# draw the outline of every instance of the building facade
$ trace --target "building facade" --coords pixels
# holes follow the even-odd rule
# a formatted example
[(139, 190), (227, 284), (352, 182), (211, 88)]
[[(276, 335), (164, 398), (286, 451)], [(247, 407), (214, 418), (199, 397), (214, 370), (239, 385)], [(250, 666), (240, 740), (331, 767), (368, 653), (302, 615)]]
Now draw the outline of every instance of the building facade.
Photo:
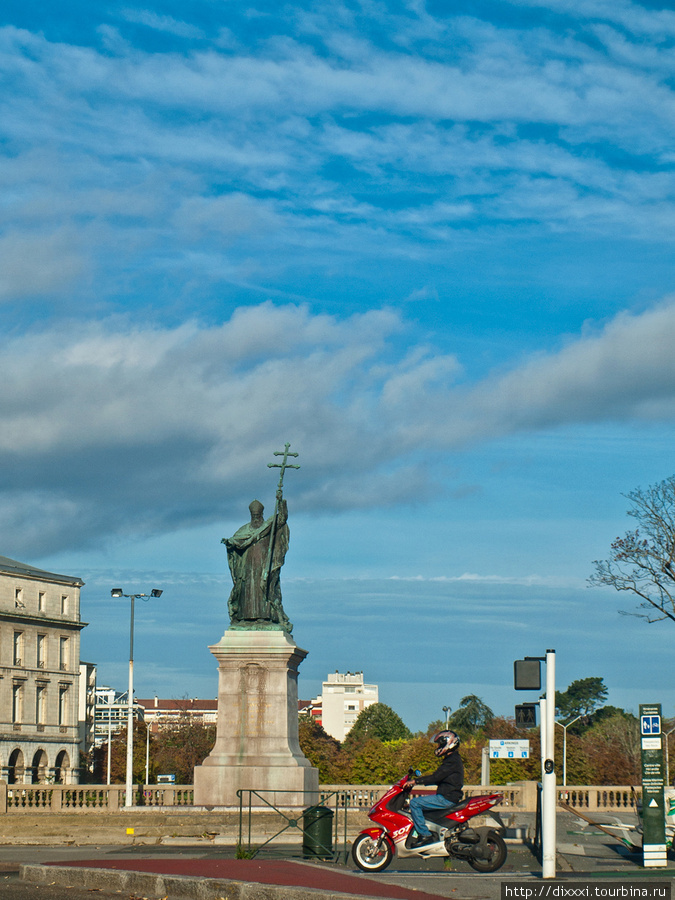
[(83, 584), (81, 579), (52, 573), (0, 556), (0, 776), (9, 783), (79, 783), (79, 730), (80, 633), (85, 624), (80, 619), (80, 590)]
[[(118, 692), (108, 686), (97, 686), (95, 690), (94, 735), (95, 746), (106, 744), (115, 736), (126, 729), (128, 720), (128, 691)], [(143, 711), (137, 700), (134, 700), (133, 710), (134, 721), (143, 720)]]
[(78, 723), (79, 742), (81, 753), (85, 753), (88, 758), (95, 745), (95, 722), (96, 688), (97, 669), (95, 665), (87, 662), (81, 662), (79, 668)]
[(378, 702), (379, 691), (377, 685), (364, 683), (363, 672), (341, 674), (337, 671), (333, 674), (329, 674), (322, 684), (322, 695), (311, 702), (310, 713), (323, 727), (326, 732), (342, 743), (361, 712), (370, 705)]
[(142, 708), (144, 720), (153, 733), (165, 728), (177, 726), (188, 721), (205, 725), (217, 725), (218, 703), (217, 699), (184, 698), (180, 699), (163, 699), (156, 696), (151, 699), (137, 699), (136, 703)]

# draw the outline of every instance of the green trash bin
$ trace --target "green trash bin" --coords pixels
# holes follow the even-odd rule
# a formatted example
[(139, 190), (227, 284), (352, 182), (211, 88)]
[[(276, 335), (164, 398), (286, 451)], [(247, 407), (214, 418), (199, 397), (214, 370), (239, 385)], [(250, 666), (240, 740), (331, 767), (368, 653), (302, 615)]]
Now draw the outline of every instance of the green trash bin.
[(324, 806), (314, 806), (303, 811), (303, 858), (331, 859), (333, 855), (332, 836), (334, 811)]

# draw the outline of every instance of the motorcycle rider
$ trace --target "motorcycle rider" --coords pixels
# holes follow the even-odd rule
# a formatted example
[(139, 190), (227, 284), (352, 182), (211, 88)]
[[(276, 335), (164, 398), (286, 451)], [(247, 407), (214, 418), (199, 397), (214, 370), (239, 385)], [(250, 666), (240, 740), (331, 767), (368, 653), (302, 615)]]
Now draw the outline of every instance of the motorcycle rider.
[(409, 808), (418, 837), (412, 846), (419, 847), (433, 843), (435, 839), (425, 824), (424, 810), (450, 809), (461, 801), (464, 776), (463, 763), (457, 750), (460, 744), (460, 738), (454, 731), (444, 730), (432, 737), (432, 743), (436, 743), (435, 756), (442, 760), (440, 766), (431, 774), (410, 779), (408, 784), (437, 785), (437, 790), (435, 796), (415, 796), (410, 799)]

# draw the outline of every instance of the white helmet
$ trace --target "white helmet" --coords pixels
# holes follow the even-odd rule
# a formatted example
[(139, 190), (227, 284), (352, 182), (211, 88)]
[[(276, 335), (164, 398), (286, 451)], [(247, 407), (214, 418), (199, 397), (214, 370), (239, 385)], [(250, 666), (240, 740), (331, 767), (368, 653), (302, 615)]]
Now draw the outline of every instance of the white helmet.
[(432, 743), (436, 743), (437, 747), (434, 754), (438, 757), (442, 757), (452, 752), (459, 747), (461, 741), (459, 737), (455, 732), (449, 730), (445, 730), (436, 734), (431, 740)]

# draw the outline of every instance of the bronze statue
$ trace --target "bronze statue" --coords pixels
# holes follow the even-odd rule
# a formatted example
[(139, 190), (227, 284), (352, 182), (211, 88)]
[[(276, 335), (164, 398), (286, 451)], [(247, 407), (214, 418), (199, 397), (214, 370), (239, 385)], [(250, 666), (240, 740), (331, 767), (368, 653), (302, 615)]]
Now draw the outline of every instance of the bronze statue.
[(230, 628), (242, 630), (281, 630), (291, 634), (293, 626), (283, 611), (280, 584), (280, 571), (284, 563), (289, 544), (289, 536), (287, 503), (283, 498), (283, 479), (286, 468), (300, 468), (287, 462), (289, 456), (298, 457), (297, 453), (289, 453), (290, 444), (286, 444), (284, 452), (275, 452), (274, 456), (283, 456), (283, 463), (269, 463), (268, 467), (277, 467), (281, 469), (276, 495), (275, 514), (265, 521), (263, 517), (263, 505), (256, 499), (250, 505), (251, 521), (240, 528), (231, 538), (223, 540), (227, 548), (228, 562), (234, 585), (227, 603), (230, 617)]

